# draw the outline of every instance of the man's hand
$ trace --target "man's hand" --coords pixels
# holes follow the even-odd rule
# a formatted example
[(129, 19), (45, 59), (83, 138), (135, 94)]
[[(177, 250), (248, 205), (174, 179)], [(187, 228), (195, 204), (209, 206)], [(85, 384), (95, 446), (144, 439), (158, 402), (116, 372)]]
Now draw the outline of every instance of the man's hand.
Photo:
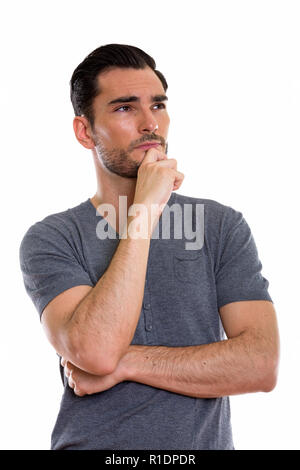
[(124, 373), (121, 366), (121, 362), (113, 373), (106, 375), (100, 376), (91, 374), (80, 369), (70, 362), (65, 360), (62, 356), (61, 363), (64, 368), (64, 372), (68, 380), (69, 386), (73, 389), (75, 394), (80, 397), (100, 392), (107, 390), (111, 388), (117, 384), (125, 380)]
[(95, 376), (81, 371), (71, 365), (65, 367), (69, 382), (76, 394), (80, 395), (104, 391), (125, 380), (140, 383), (172, 392), (198, 398), (214, 398), (245, 393), (262, 392), (269, 392), (275, 387), (277, 378), (279, 355), (279, 337), (275, 309), (271, 301), (258, 300), (234, 302), (227, 304), (220, 308), (220, 313), (225, 332), (228, 339), (217, 342), (192, 346), (174, 347), (147, 345), (129, 345), (112, 374), (101, 376)]
[(172, 191), (179, 189), (184, 179), (184, 174), (178, 171), (177, 170), (177, 161), (174, 159), (168, 159), (165, 153), (153, 148), (147, 151), (146, 155), (139, 168), (138, 173), (134, 199), (134, 204), (142, 204), (148, 208), (156, 204), (159, 208), (157, 215), (157, 220), (170, 197)]

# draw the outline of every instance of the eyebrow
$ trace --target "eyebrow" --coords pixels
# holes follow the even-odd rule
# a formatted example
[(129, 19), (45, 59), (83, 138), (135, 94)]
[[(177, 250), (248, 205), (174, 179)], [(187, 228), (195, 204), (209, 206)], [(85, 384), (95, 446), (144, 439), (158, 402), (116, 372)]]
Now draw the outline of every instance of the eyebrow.
[[(113, 100), (108, 103), (108, 106), (113, 104), (120, 103), (139, 102), (140, 100), (140, 98), (136, 96), (121, 96), (123, 97), (119, 97)], [(158, 95), (151, 96), (151, 101), (154, 102), (162, 102), (168, 100), (168, 98), (166, 95), (162, 94)]]

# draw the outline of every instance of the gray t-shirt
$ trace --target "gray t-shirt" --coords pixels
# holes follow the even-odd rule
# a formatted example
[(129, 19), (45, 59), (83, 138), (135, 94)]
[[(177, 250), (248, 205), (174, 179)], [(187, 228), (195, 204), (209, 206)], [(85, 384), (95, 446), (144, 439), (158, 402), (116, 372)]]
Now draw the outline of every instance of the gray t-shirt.
[[(160, 236), (151, 239), (142, 307), (132, 344), (147, 345), (161, 345), (171, 347), (206, 344), (226, 339), (218, 311), (221, 306), (231, 302), (247, 300), (272, 300), (268, 292), (269, 283), (261, 274), (262, 267), (251, 231), (241, 212), (212, 200), (194, 198), (172, 193), (167, 205), (179, 204), (184, 215), (185, 204), (192, 207), (194, 229), (197, 218), (196, 204), (204, 206), (203, 246), (196, 250), (187, 250), (185, 244), (189, 239), (174, 237), (174, 220), (170, 218), (170, 240)], [(125, 381), (104, 392), (78, 397), (68, 385), (60, 366), (64, 387), (60, 408), (51, 439), (51, 449), (110, 449), (114, 450), (141, 449), (174, 450), (221, 449), (233, 449), (229, 397), (206, 399), (190, 397), (135, 382)], [(23, 238), (20, 248), (20, 261), (26, 290), (40, 315), (47, 304), (56, 296), (67, 289), (79, 285), (94, 286), (107, 268), (120, 240), (115, 232), (116, 238), (100, 239), (96, 232), (98, 221), (105, 223), (89, 199), (77, 206), (60, 213), (53, 214), (31, 226)], [(158, 226), (161, 234), (161, 216)]]

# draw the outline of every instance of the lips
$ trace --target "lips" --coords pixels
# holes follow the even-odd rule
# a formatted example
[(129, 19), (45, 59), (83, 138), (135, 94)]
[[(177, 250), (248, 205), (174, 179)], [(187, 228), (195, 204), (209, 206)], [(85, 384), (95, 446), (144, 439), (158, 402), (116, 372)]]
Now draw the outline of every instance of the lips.
[(148, 149), (159, 146), (161, 144), (159, 143), (145, 143), (135, 148), (147, 150)]

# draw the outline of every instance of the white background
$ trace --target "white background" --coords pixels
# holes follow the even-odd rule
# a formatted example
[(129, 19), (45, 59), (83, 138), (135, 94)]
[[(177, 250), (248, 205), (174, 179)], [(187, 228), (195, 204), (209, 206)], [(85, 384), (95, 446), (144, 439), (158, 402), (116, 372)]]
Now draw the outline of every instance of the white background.
[(92, 196), (96, 188), (92, 155), (76, 142), (72, 126), (73, 112), (69, 98), (69, 81), (73, 71), (86, 55), (99, 46), (110, 43), (124, 43), (140, 47), (152, 56), (168, 81), (169, 111), (171, 119), (168, 156), (178, 160), (178, 169), (186, 175), (179, 193), (193, 196), (213, 199), (241, 211), (252, 229), (277, 313), (281, 336), (281, 359), (278, 386), (270, 393), (249, 394), (231, 398), (234, 441), (237, 449), (299, 449), (299, 393), (300, 388), (299, 357), (299, 196), (300, 52), (300, 3), (287, 0), (183, 1), (54, 1), (44, 2), (27, 0), (6, 2), (1, 8), (0, 20), (1, 48), (1, 221), (1, 410), (0, 449), (49, 449), (50, 436), (57, 414), (62, 390), (55, 351), (47, 341), (32, 303), (25, 291), (18, 262), (18, 248), (23, 235), (30, 225), (48, 215), (76, 205)]

